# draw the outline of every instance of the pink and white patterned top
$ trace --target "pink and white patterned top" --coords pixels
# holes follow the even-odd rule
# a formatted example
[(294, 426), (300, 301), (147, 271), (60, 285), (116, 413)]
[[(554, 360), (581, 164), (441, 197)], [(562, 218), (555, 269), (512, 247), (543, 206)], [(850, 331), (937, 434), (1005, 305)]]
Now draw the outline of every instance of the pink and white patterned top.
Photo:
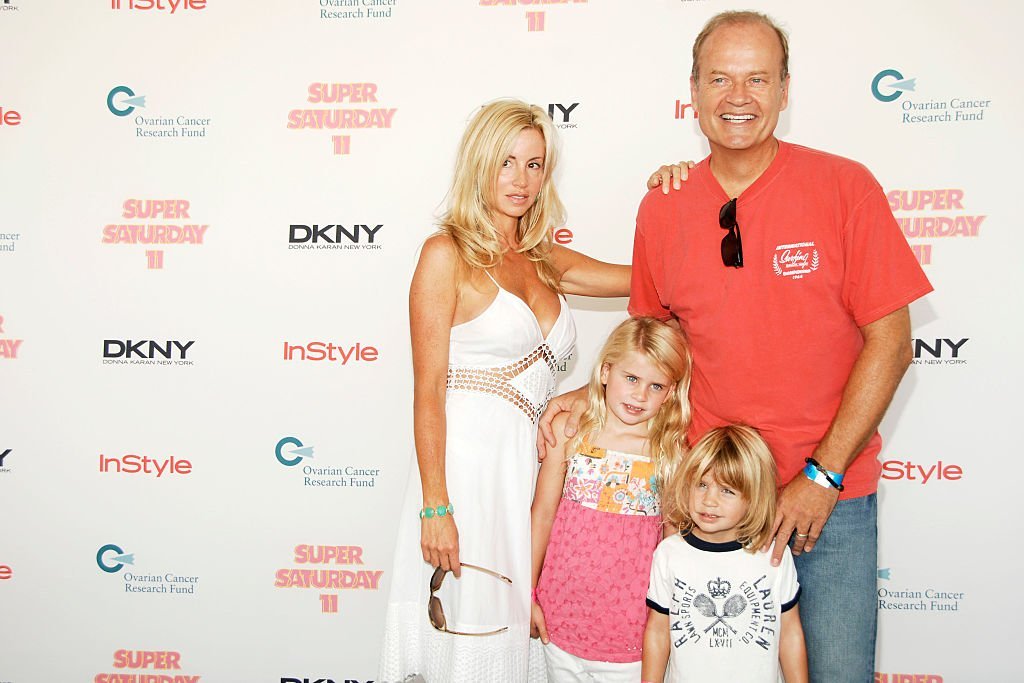
[(640, 661), (647, 608), (645, 602), (653, 553), (662, 536), (659, 499), (654, 484), (654, 466), (649, 457), (587, 446), (570, 459), (562, 497), (554, 521), (537, 590), (537, 599), (544, 612), (550, 638), (560, 649), (587, 660), (624, 663)]
[(582, 453), (575, 454), (569, 461), (563, 492), (563, 499), (576, 501), (584, 507), (603, 512), (629, 515), (660, 516), (660, 506), (655, 484), (655, 467), (649, 457), (600, 448), (587, 445)]

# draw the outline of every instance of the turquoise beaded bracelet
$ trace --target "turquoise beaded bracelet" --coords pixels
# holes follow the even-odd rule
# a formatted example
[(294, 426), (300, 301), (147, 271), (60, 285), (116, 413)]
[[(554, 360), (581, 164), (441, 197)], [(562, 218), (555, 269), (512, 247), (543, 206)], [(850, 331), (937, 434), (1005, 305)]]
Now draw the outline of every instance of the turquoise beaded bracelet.
[(428, 507), (423, 508), (419, 513), (420, 519), (431, 518), (435, 516), (441, 517), (454, 514), (454, 505), (448, 504), (447, 506), (443, 505), (437, 506), (436, 508)]

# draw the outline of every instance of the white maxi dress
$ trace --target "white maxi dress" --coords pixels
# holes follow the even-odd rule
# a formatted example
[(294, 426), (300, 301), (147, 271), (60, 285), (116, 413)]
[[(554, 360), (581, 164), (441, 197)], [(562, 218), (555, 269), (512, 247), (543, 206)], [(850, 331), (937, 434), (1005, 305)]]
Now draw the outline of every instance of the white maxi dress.
[(510, 683), (546, 681), (540, 647), (529, 639), (531, 572), (530, 511), (537, 467), (536, 448), (537, 419), (554, 391), (556, 366), (568, 357), (575, 344), (575, 327), (565, 300), (560, 297), (560, 314), (546, 337), (531, 309), (522, 299), (499, 287), (495, 299), (478, 317), (451, 329), (446, 405), (446, 475), (450, 502), (454, 507), (462, 562), (485, 567), (513, 579), (511, 585), (472, 569), (463, 569), (460, 580), (448, 573), (439, 594), (449, 630), (479, 632), (509, 627), (504, 633), (482, 637), (447, 634), (434, 629), (427, 618), (428, 584), (434, 569), (421, 558), (419, 513), (422, 498), (418, 468), (413, 462), (401, 514), (387, 612), (379, 682), (396, 683), (419, 673), (427, 683)]

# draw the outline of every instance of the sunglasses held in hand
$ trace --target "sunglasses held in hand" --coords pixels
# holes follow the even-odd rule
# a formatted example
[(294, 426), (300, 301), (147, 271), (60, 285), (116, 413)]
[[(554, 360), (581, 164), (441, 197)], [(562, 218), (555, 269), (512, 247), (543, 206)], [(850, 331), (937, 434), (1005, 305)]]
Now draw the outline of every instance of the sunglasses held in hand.
[[(446, 570), (441, 567), (437, 567), (432, 576), (429, 583), (430, 595), (428, 602), (428, 614), (431, 625), (437, 630), (454, 635), (479, 636), (494, 635), (508, 630), (507, 626), (495, 630), (478, 633), (469, 633), (454, 631), (447, 628), (445, 617), (440, 599), (434, 595), (441, 588), (445, 575), (451, 570)], [(460, 563), (461, 567), (469, 568), (486, 573), (509, 584), (513, 583), (511, 579), (494, 571), (470, 564)]]

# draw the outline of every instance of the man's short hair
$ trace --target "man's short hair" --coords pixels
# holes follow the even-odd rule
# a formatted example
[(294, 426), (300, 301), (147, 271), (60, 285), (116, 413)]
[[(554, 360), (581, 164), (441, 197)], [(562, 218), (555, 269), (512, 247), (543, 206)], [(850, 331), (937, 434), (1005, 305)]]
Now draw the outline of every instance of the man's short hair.
[(760, 12), (748, 11), (726, 11), (716, 15), (707, 22), (696, 38), (693, 45), (691, 78), (696, 81), (699, 73), (698, 54), (704, 43), (710, 34), (722, 26), (752, 23), (765, 25), (773, 30), (779, 39), (782, 50), (781, 75), (783, 81), (789, 74), (788, 66), (789, 54), (788, 38), (785, 31), (768, 16)]

